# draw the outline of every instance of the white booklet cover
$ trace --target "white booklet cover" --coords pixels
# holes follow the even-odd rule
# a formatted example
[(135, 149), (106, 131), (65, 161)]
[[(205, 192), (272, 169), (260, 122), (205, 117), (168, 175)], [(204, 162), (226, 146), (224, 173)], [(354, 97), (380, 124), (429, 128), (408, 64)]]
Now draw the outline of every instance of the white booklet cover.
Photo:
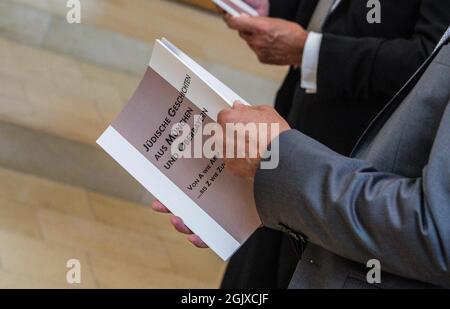
[(212, 0), (215, 4), (221, 8), (229, 14), (235, 17), (239, 16), (244, 13), (249, 15), (252, 16), (259, 16), (258, 12), (242, 0)]
[[(199, 128), (198, 123), (194, 123), (195, 114), (201, 116), (202, 126), (216, 121), (218, 113), (223, 109), (232, 105), (235, 100), (245, 101), (168, 41), (163, 39), (156, 41), (149, 66), (140, 84), (127, 105), (117, 118), (98, 139), (97, 143), (141, 184), (176, 215), (182, 218), (185, 224), (224, 260), (228, 259), (248, 238), (261, 224), (254, 202), (252, 183), (244, 179), (238, 178), (228, 173), (222, 159), (214, 158), (177, 158), (172, 154), (171, 147), (175, 136), (172, 130), (175, 124), (188, 124), (190, 128)], [(192, 130), (192, 135), (201, 133)]]

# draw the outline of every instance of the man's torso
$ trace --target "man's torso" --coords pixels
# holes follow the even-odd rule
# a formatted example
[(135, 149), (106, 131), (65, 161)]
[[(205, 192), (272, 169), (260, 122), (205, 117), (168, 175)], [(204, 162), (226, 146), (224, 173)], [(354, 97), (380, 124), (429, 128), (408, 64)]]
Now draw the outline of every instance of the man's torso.
[[(380, 115), (381, 122), (366, 134), (366, 138), (361, 141), (361, 146), (356, 149), (355, 153), (356, 157), (365, 160), (374, 165), (377, 170), (384, 172), (391, 172), (403, 177), (417, 178), (422, 176), (422, 171), (426, 166), (435, 137), (444, 112), (450, 99), (450, 45), (445, 45), (421, 77), (417, 84), (409, 93), (399, 106), (392, 112)], [(382, 283), (378, 285), (371, 285), (366, 282), (366, 275), (369, 269), (362, 265), (345, 259), (314, 245), (308, 245), (290, 283), (290, 288), (425, 288), (434, 286), (428, 284), (410, 280), (386, 273), (382, 273)]]

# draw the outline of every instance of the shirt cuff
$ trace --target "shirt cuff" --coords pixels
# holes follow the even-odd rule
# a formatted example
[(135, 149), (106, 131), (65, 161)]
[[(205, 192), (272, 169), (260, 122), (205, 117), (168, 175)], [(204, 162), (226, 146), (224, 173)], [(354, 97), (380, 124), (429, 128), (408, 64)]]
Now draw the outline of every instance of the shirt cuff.
[(319, 60), (320, 50), (323, 35), (319, 33), (314, 32), (310, 32), (306, 41), (304, 50), (303, 55), (301, 71), (301, 88), (306, 89), (306, 93), (315, 94), (317, 91), (317, 77)]

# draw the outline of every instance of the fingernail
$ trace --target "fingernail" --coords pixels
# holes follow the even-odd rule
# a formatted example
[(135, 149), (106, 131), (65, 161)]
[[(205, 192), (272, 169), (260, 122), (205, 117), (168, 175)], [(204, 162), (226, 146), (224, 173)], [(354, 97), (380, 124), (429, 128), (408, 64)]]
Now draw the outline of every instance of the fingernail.
[(195, 235), (189, 235), (188, 238), (188, 240), (192, 243), (197, 246), (199, 245), (199, 240), (197, 236)]
[(235, 101), (233, 105), (233, 107), (237, 107), (245, 105), (243, 103), (239, 101)]

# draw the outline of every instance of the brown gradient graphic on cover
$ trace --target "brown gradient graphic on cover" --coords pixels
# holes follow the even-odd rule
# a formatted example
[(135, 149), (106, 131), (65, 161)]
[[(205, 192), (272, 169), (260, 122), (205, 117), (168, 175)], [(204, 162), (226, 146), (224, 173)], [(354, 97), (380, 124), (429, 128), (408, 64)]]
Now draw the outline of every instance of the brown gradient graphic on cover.
[[(185, 97), (175, 116), (171, 117), (168, 111), (175, 105), (180, 90), (173, 87), (152, 69), (148, 68), (142, 81), (128, 104), (112, 125), (121, 135), (185, 193), (203, 210), (225, 229), (234, 238), (241, 243), (261, 224), (256, 209), (253, 194), (253, 186), (249, 181), (233, 176), (226, 171), (218, 172), (223, 160), (219, 159), (211, 164), (210, 159), (206, 158), (197, 159), (181, 158), (171, 165), (170, 170), (164, 167), (172, 156), (170, 148), (157, 160), (155, 156), (160, 150), (163, 145), (167, 145), (166, 139), (169, 135), (174, 124), (179, 123), (187, 111), (193, 111), (187, 123), (192, 129), (194, 125), (194, 115), (201, 115), (201, 110)], [(155, 133), (165, 121), (166, 116), (171, 122), (149, 151), (144, 145)], [(200, 189), (206, 184), (206, 180), (215, 179), (201, 196)], [(204, 120), (203, 125), (214, 121), (208, 117)], [(188, 187), (197, 181), (197, 186), (190, 191)], [(207, 172), (203, 173), (207, 166), (211, 166)], [(213, 176), (217, 172), (219, 176)], [(200, 179), (200, 175), (204, 176)]]

